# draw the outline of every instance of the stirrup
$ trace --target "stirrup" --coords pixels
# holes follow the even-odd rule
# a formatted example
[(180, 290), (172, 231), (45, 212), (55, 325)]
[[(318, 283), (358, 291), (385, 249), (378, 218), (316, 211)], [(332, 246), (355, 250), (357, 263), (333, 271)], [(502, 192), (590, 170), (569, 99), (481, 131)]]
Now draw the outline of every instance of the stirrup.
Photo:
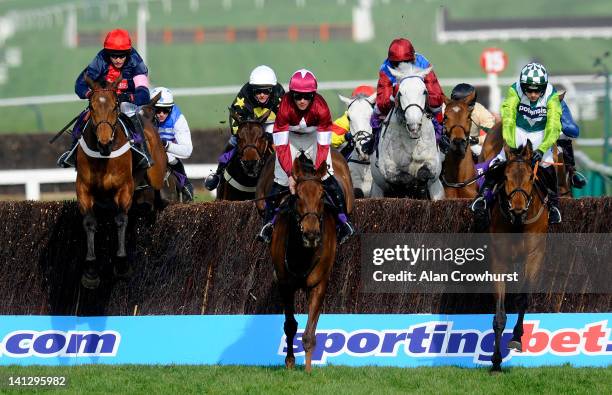
[(347, 222), (339, 224), (338, 235), (337, 233), (338, 243), (340, 245), (346, 242), (350, 237), (354, 235), (355, 231), (355, 230), (351, 223), (350, 222)]
[(273, 222), (267, 222), (262, 228), (257, 236), (257, 240), (263, 242), (267, 244), (270, 244), (272, 239), (273, 226)]
[(551, 206), (549, 209), (549, 224), (558, 224), (562, 222), (562, 219), (561, 214), (559, 208), (555, 206)]
[(213, 173), (209, 175), (208, 175), (204, 182), (204, 186), (207, 190), (212, 191), (218, 187), (220, 180), (219, 174)]
[(479, 196), (470, 204), (469, 208), (474, 214), (478, 211), (482, 211), (487, 209), (487, 202), (484, 196)]
[(585, 176), (581, 173), (577, 171), (574, 171), (571, 178), (571, 185), (577, 189), (581, 189), (587, 184), (587, 180)]
[(65, 152), (58, 158), (58, 159), (56, 163), (57, 167), (64, 168), (76, 167), (75, 166), (74, 160), (73, 160), (69, 162), (68, 160), (71, 155), (72, 151), (73, 150), (69, 150)]

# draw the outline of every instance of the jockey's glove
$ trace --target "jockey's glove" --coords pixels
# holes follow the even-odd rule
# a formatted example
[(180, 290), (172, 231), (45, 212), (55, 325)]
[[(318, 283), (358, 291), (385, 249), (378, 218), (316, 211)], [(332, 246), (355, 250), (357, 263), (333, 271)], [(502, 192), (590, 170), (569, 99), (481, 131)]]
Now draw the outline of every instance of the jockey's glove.
[(124, 92), (118, 95), (118, 101), (121, 102), (128, 102), (133, 103), (134, 101), (134, 95), (130, 93)]
[(544, 154), (543, 153), (542, 151), (538, 149), (539, 150), (534, 151), (532, 155), (532, 167), (535, 166), (536, 162), (541, 162)]

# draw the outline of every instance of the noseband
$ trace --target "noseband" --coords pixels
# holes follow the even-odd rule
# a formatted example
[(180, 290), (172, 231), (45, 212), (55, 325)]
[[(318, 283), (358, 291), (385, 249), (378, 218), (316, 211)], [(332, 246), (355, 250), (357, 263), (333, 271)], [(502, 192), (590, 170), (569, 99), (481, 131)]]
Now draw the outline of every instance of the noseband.
[[(518, 187), (513, 189), (510, 193), (507, 194), (506, 199), (508, 206), (508, 211), (510, 208), (510, 202), (512, 198), (515, 194), (519, 193), (523, 195), (527, 202), (525, 209), (525, 211), (528, 211), (533, 200), (533, 195), (528, 193), (522, 187)], [(525, 163), (528, 161), (520, 157), (520, 159), (514, 159), (507, 162), (507, 164), (514, 163)], [(533, 171), (530, 180), (533, 180)], [(536, 186), (534, 185), (531, 187), (533, 188)]]

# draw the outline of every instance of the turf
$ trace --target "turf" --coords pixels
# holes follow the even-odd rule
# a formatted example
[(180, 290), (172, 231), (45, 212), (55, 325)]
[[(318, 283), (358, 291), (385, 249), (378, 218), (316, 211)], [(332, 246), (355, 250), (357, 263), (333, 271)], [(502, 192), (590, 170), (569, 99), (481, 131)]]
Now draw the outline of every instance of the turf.
[[(393, 368), (371, 367), (355, 368), (339, 366), (315, 367), (311, 374), (304, 373), (302, 366), (293, 371), (288, 371), (281, 367), (208, 366), (146, 366), (138, 365), (104, 366), (87, 365), (70, 367), (21, 367), (13, 366), (0, 368), (0, 375), (6, 383), (8, 376), (66, 376), (68, 380), (67, 392), (93, 394), (121, 393), (140, 394), (164, 393), (263, 394), (307, 393), (328, 394), (392, 394), (396, 393), (443, 394), (483, 394), (552, 393), (556, 394), (607, 393), (612, 379), (612, 368), (574, 368), (569, 366), (530, 368), (508, 368), (503, 374), (492, 376), (487, 369), (466, 369), (455, 367)], [(7, 388), (0, 386), (0, 392)]]

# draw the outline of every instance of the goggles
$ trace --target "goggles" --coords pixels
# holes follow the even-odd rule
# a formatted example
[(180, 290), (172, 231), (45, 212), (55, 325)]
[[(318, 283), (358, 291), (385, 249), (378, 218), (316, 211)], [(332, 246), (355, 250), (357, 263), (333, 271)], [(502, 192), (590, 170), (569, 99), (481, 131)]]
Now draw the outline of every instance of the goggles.
[(310, 101), (313, 100), (314, 96), (314, 93), (310, 92), (294, 92), (293, 91), (292, 96), (295, 101), (306, 100)]

